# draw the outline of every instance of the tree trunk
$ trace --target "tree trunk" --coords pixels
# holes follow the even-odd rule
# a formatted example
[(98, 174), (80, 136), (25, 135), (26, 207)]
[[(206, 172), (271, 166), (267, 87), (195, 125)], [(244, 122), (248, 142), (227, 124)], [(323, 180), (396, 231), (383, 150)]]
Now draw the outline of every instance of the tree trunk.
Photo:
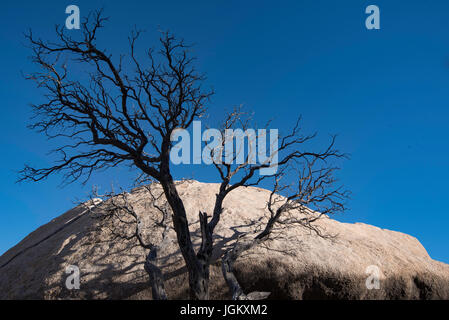
[(149, 275), (151, 288), (152, 288), (152, 295), (154, 300), (167, 300), (167, 295), (165, 290), (164, 281), (163, 275), (161, 269), (157, 265), (156, 259), (157, 259), (158, 248), (156, 247), (151, 249), (149, 253), (146, 258), (145, 264), (144, 266), (146, 271)]
[(201, 246), (197, 254), (198, 266), (198, 273), (195, 275), (194, 296), (201, 300), (209, 300), (209, 288), (210, 266), (210, 261), (212, 253), (213, 243), (212, 230), (208, 224), (208, 218), (207, 213), (199, 212), (199, 217), (200, 227), (202, 239)]
[(198, 260), (198, 267), (191, 275), (189, 280), (190, 288), (190, 293), (191, 299), (198, 300), (209, 300), (209, 264)]
[(187, 267), (189, 276), (190, 295), (191, 299), (198, 300), (202, 300), (209, 299), (209, 292), (208, 288), (209, 284), (209, 258), (198, 257), (193, 249), (188, 222), (184, 205), (178, 193), (174, 182), (170, 174), (166, 174), (162, 180), (161, 178), (161, 184), (168, 202), (173, 212), (173, 224), (177, 237), (177, 241)]

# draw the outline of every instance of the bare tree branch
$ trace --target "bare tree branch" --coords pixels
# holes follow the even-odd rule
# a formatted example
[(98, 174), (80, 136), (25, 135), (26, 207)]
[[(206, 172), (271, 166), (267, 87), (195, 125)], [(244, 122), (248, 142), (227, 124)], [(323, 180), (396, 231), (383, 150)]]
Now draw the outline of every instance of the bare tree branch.
[[(267, 205), (270, 215), (263, 230), (250, 241), (238, 242), (223, 255), (222, 266), (223, 274), (235, 299), (248, 299), (255, 296), (260, 297), (264, 294), (245, 295), (242, 290), (233, 272), (233, 266), (235, 262), (242, 253), (267, 240), (275, 229), (290, 228), (297, 226), (304, 227), (323, 237), (327, 237), (314, 222), (323, 217), (346, 210), (344, 202), (349, 193), (339, 186), (335, 186), (336, 180), (334, 174), (339, 168), (331, 164), (333, 160), (348, 157), (334, 148), (335, 142), (335, 135), (331, 139), (329, 145), (322, 151), (314, 152), (306, 151), (306, 143), (312, 140), (317, 135), (300, 135), (300, 117), (298, 120), (290, 133), (282, 137), (278, 147), (275, 151), (278, 161), (272, 162), (270, 158), (266, 163), (255, 163), (251, 157), (251, 139), (259, 141), (260, 133), (252, 136), (248, 135), (248, 148), (243, 162), (239, 163), (235, 161), (244, 150), (233, 150), (231, 161), (227, 162), (220, 157), (214, 157), (218, 149), (210, 150), (212, 159), (222, 181), (216, 199), (212, 219), (206, 232), (212, 233), (219, 221), (223, 210), (223, 201), (230, 192), (241, 187), (257, 186), (264, 180), (273, 180), (273, 187)], [(240, 109), (236, 109), (227, 116), (221, 129), (223, 148), (229, 138), (226, 134), (227, 130), (235, 128), (238, 124), (243, 132), (250, 128), (251, 120)], [(276, 169), (272, 175), (256, 175), (257, 171), (263, 168), (275, 167)], [(281, 180), (286, 180), (292, 176), (296, 178), (286, 184)], [(209, 238), (203, 237), (204, 242)], [(212, 247), (213, 243), (207, 244)]]
[[(70, 183), (83, 178), (84, 184), (95, 171), (126, 164), (160, 182), (173, 213), (173, 224), (181, 251), (188, 269), (192, 298), (199, 299), (207, 297), (202, 279), (203, 268), (193, 248), (185, 209), (171, 174), (169, 157), (172, 146), (171, 135), (175, 129), (189, 127), (194, 119), (201, 117), (213, 92), (202, 88), (204, 76), (196, 71), (188, 46), (168, 32), (160, 34), (160, 50), (148, 49), (144, 63), (138, 56), (136, 46), (141, 32), (136, 30), (129, 36), (130, 54), (115, 57), (98, 45), (97, 38), (107, 19), (102, 17), (102, 11), (96, 11), (85, 18), (81, 25), (81, 38), (75, 38), (66, 33), (64, 26), (55, 27), (56, 41), (52, 42), (35, 37), (31, 30), (26, 36), (32, 51), (32, 60), (40, 69), (26, 76), (45, 92), (45, 103), (33, 104), (34, 116), (30, 127), (52, 139), (59, 139), (61, 147), (55, 150), (58, 159), (55, 165), (45, 168), (37, 168), (27, 165), (19, 172), (19, 181), (40, 181), (55, 173), (62, 173), (65, 182)], [(134, 70), (129, 71), (125, 66), (133, 65)]]

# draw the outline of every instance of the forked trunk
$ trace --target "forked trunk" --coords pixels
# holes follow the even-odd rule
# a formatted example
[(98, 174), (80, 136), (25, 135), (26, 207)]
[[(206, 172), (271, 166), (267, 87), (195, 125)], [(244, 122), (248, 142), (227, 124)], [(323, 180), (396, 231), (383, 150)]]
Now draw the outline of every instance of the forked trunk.
[(207, 255), (208, 249), (205, 251), (206, 255), (202, 255), (203, 249), (199, 250), (198, 257), (193, 248), (188, 222), (184, 205), (178, 193), (174, 182), (171, 176), (168, 173), (161, 182), (167, 200), (173, 212), (173, 224), (177, 237), (177, 241), (187, 267), (189, 276), (190, 298), (196, 300), (205, 300), (209, 299), (209, 258)]

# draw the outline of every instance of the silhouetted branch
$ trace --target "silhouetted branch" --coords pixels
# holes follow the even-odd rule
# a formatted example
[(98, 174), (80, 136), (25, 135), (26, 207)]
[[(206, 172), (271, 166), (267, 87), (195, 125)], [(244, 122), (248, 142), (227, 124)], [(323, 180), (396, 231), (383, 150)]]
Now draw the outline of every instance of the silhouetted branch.
[[(269, 239), (275, 228), (282, 233), (284, 229), (296, 227), (304, 227), (321, 237), (332, 237), (323, 233), (315, 223), (319, 219), (345, 210), (345, 201), (349, 194), (339, 186), (335, 186), (336, 179), (334, 174), (339, 168), (332, 165), (332, 161), (346, 156), (334, 148), (335, 136), (331, 138), (331, 142), (323, 151), (317, 152), (304, 151), (304, 144), (314, 138), (316, 134), (303, 136), (300, 133), (300, 117), (291, 132), (282, 138), (276, 153), (279, 160), (273, 163), (269, 161), (258, 165), (250, 160), (250, 150), (246, 156), (245, 160), (242, 164), (224, 163), (216, 160), (214, 163), (222, 179), (214, 210), (214, 216), (210, 224), (212, 229), (218, 222), (223, 211), (223, 201), (228, 193), (238, 188), (258, 185), (262, 180), (273, 179), (273, 184), (267, 206), (270, 215), (263, 229), (252, 239), (237, 243), (224, 254), (222, 261), (222, 271), (225, 279), (232, 293), (233, 299), (247, 299), (234, 274), (233, 265), (242, 253), (256, 246)], [(222, 133), (224, 138), (226, 129), (232, 128), (238, 121), (245, 131), (247, 122), (241, 122), (242, 113), (234, 110), (225, 121), (224, 129)], [(276, 166), (276, 170), (273, 174), (256, 177), (255, 174), (257, 170)], [(282, 180), (288, 180), (291, 176), (295, 178), (289, 183)], [(239, 155), (234, 154), (234, 159)], [(259, 139), (256, 135), (253, 139)], [(235, 182), (231, 184), (233, 177)]]
[[(194, 251), (184, 205), (178, 194), (170, 169), (170, 151), (172, 147), (171, 135), (177, 128), (188, 128), (195, 119), (203, 115), (208, 101), (213, 92), (203, 89), (202, 84), (205, 77), (196, 71), (193, 58), (189, 55), (189, 46), (168, 32), (161, 33), (159, 50), (149, 49), (144, 60), (138, 57), (136, 47), (141, 31), (134, 30), (129, 37), (130, 55), (114, 56), (98, 45), (97, 38), (107, 18), (102, 18), (102, 11), (96, 11), (85, 18), (81, 25), (81, 36), (77, 38), (66, 32), (64, 26), (56, 27), (56, 41), (52, 42), (35, 37), (30, 29), (26, 37), (33, 53), (32, 61), (40, 70), (26, 76), (45, 92), (45, 103), (33, 104), (34, 116), (30, 127), (52, 139), (58, 139), (61, 146), (54, 151), (58, 159), (54, 165), (46, 168), (37, 168), (27, 165), (19, 172), (19, 181), (40, 181), (55, 173), (63, 173), (64, 182), (70, 183), (84, 177), (85, 183), (94, 171), (126, 164), (160, 182), (173, 213), (173, 224), (181, 251), (191, 275), (189, 279), (193, 298), (200, 299), (207, 296), (199, 275), (203, 271)], [(135, 70), (129, 71), (129, 66)]]

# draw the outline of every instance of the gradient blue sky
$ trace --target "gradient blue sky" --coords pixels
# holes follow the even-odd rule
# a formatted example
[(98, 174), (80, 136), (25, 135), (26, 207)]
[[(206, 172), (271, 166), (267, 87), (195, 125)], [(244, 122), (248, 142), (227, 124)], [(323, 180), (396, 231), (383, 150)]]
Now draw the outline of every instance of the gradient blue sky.
[[(20, 73), (32, 70), (22, 34), (29, 26), (37, 36), (52, 38), (54, 24), (65, 22), (65, 7), (70, 4), (79, 5), (82, 15), (101, 6), (112, 19), (103, 32), (102, 40), (112, 53), (127, 50), (127, 36), (134, 25), (147, 30), (145, 37), (148, 45), (154, 45), (158, 29), (168, 29), (190, 42), (194, 42), (199, 68), (208, 74), (208, 82), (216, 91), (211, 106), (211, 113), (221, 114), (223, 109), (242, 104), (256, 112), (259, 120), (275, 117), (274, 126), (291, 125), (295, 116), (302, 113), (306, 131), (317, 131), (323, 136), (339, 133), (338, 148), (351, 154), (351, 160), (344, 163), (340, 176), (346, 186), (352, 191), (351, 210), (337, 219), (349, 222), (362, 222), (410, 234), (418, 238), (433, 258), (449, 263), (449, 210), (447, 205), (449, 173), (449, 1), (311, 1), (133, 1), (13, 1), (3, 2), (0, 9), (1, 65), (0, 89), (1, 113), (0, 122), (3, 133), (0, 137), (2, 156), (0, 160), (0, 254), (18, 242), (31, 231), (67, 210), (79, 199), (85, 199), (93, 183), (106, 187), (112, 183), (126, 185), (132, 176), (126, 167), (97, 175), (85, 186), (76, 183), (61, 189), (59, 175), (40, 183), (15, 184), (16, 173), (25, 162), (37, 165), (48, 165), (50, 158), (45, 155), (55, 145), (26, 128), (30, 114), (29, 103), (43, 99), (33, 84), (24, 80)], [(370, 4), (379, 5), (381, 12), (381, 31), (367, 31), (364, 25), (365, 7)], [(196, 167), (177, 168), (178, 176), (193, 176), (202, 181), (216, 181), (214, 176)]]

